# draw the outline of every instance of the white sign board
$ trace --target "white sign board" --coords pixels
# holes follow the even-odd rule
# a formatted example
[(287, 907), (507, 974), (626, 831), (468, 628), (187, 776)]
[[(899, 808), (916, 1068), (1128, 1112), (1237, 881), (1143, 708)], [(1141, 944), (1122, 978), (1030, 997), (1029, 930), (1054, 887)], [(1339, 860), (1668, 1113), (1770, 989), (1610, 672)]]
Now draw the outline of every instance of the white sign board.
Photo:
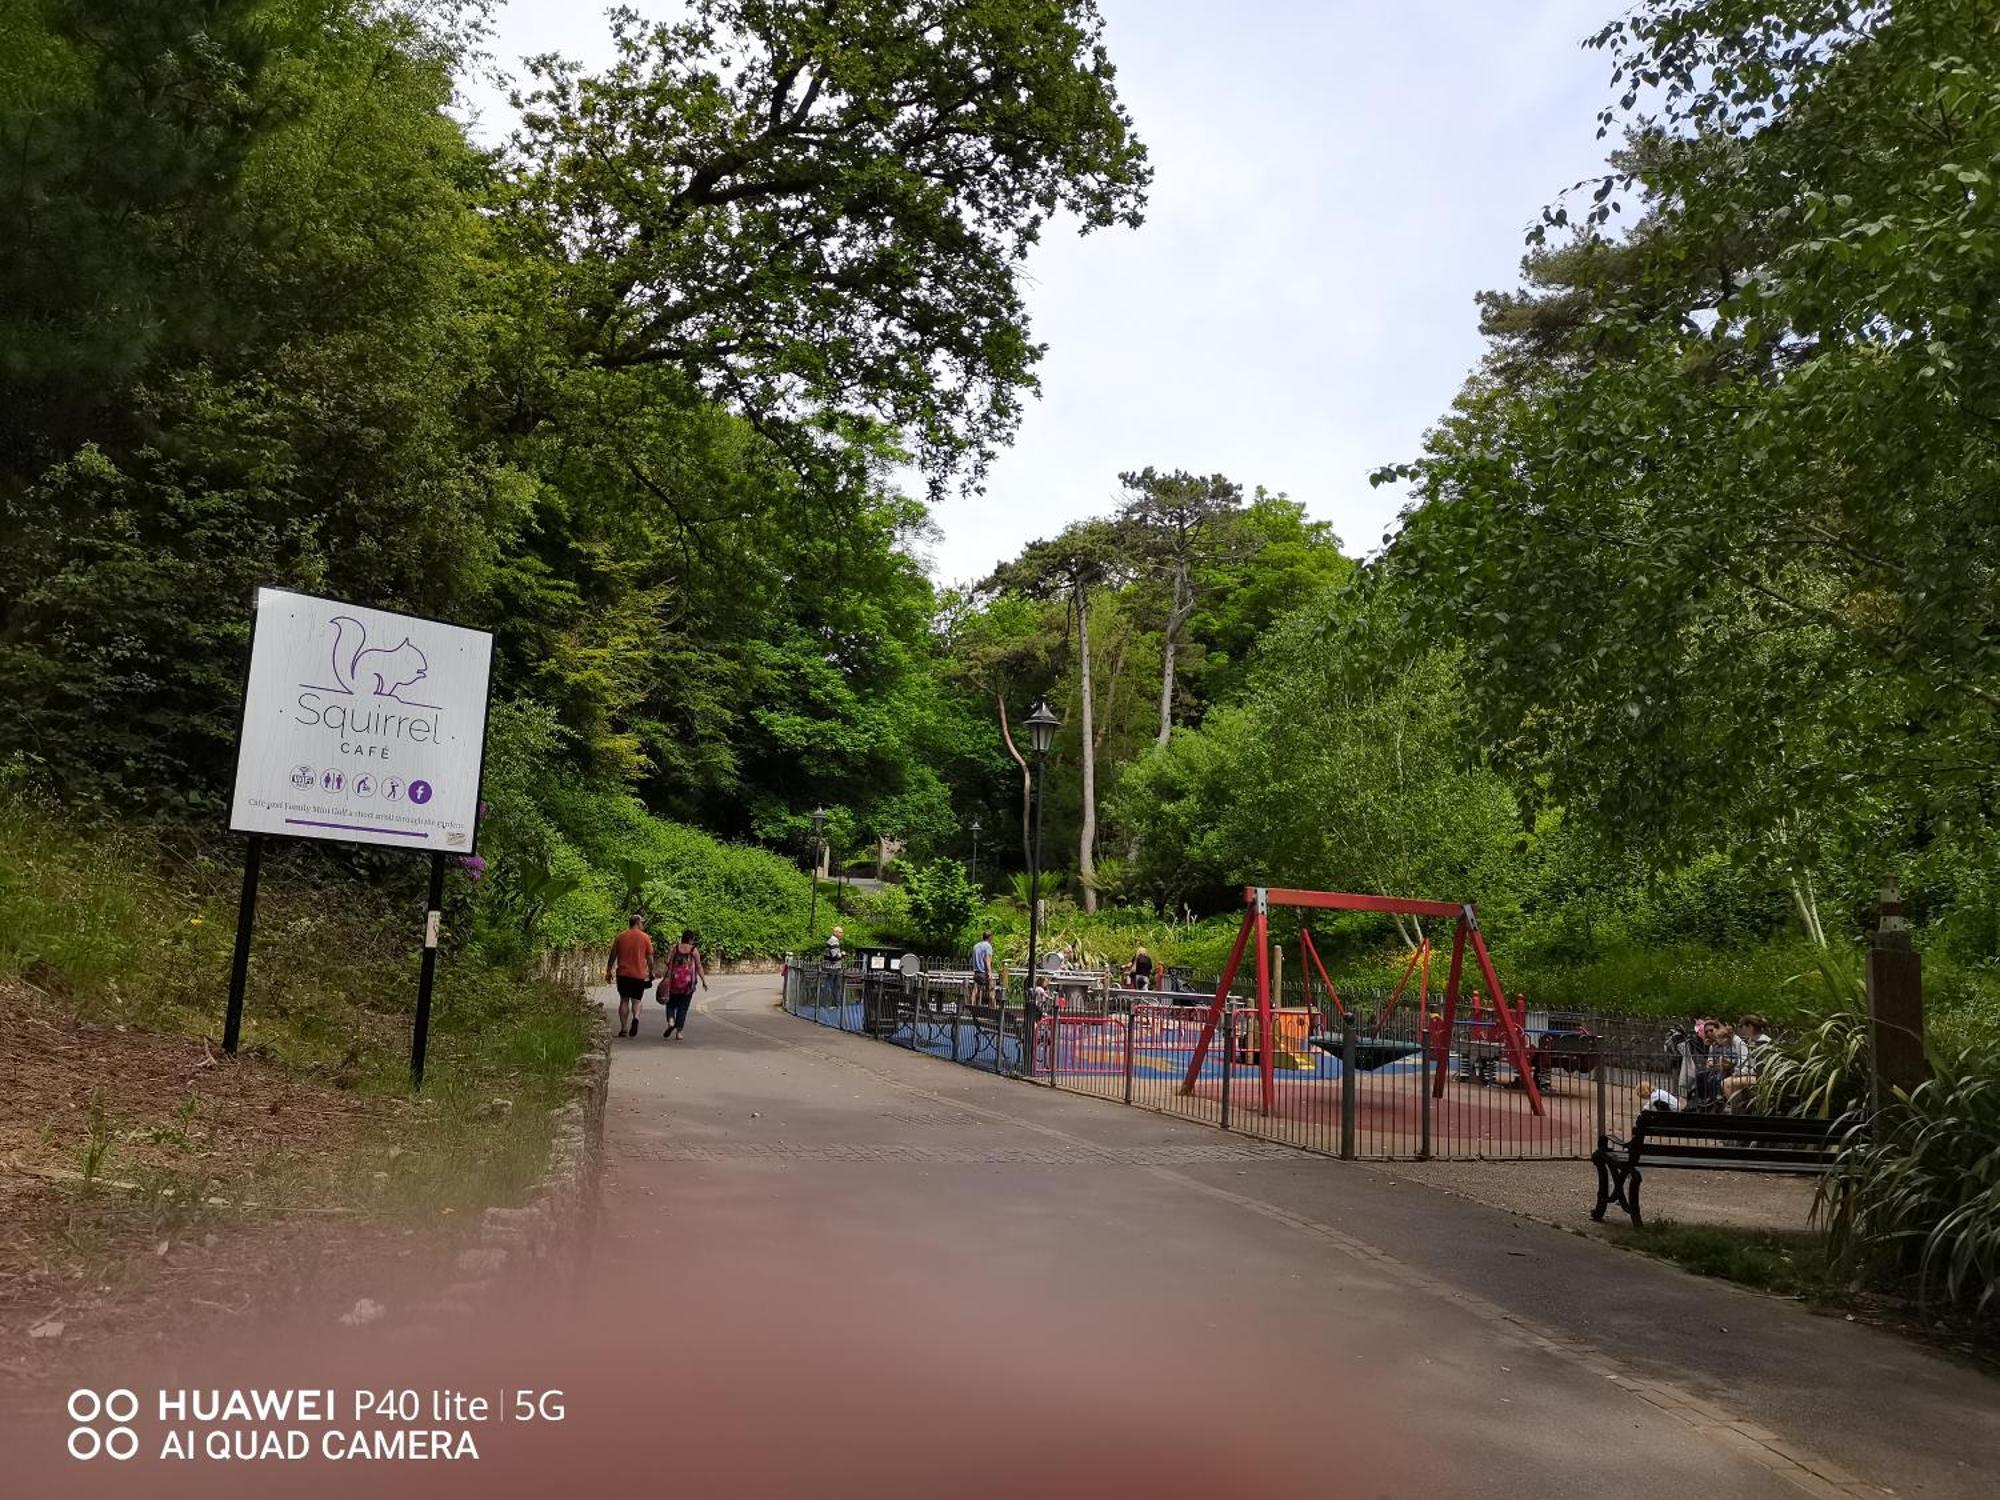
[(233, 830), (466, 854), (475, 849), (493, 641), (485, 632), (275, 589), (259, 590), (231, 816)]

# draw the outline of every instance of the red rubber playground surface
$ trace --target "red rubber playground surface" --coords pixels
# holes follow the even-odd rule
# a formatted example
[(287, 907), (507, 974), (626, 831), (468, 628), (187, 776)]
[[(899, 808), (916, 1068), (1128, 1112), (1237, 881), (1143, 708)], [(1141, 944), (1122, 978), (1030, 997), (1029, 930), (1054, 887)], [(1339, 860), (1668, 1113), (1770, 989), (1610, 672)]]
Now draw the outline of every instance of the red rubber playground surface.
[[(1066, 1090), (1099, 1096), (1319, 1151), (1336, 1152), (1341, 1148), (1341, 1066), (1338, 1056), (1306, 1041), (1307, 1013), (1280, 1012), (1272, 1110), (1261, 1109), (1261, 1060), (1253, 1042), (1237, 1044), (1235, 1060), (1225, 1066), (1221, 1041), (1212, 1046), (1190, 1093), (1182, 1085), (1201, 1035), (1201, 1009), (1141, 1006), (1128, 1016), (1067, 1017), (1039, 1029), (1035, 1076)], [(1540, 1116), (1496, 1047), (1469, 1043), (1450, 1052), (1442, 1092), (1429, 1100), (1430, 1153), (1442, 1157), (1585, 1157), (1593, 1148), (1598, 1128), (1596, 1087), (1591, 1076), (1556, 1072), (1543, 1076)], [(1424, 1152), (1426, 1071), (1412, 1034), (1372, 1053), (1381, 1066), (1356, 1068), (1354, 1151), (1363, 1157), (1414, 1157)]]

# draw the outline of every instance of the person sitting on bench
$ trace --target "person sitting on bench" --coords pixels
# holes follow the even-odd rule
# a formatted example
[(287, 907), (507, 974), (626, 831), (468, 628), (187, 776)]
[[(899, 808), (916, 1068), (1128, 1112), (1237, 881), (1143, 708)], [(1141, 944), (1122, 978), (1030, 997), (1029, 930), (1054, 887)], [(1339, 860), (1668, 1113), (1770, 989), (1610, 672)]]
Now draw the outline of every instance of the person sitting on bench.
[(1727, 1023), (1713, 1022), (1704, 1029), (1698, 1026), (1697, 1034), (1705, 1049), (1692, 1081), (1687, 1103), (1693, 1106), (1714, 1106), (1723, 1100), (1723, 1080), (1734, 1072), (1737, 1064), (1733, 1032)]
[(1765, 1021), (1759, 1016), (1750, 1013), (1739, 1020), (1731, 1038), (1732, 1069), (1722, 1080), (1722, 1092), (1726, 1103), (1732, 1108), (1747, 1107), (1752, 1101), (1757, 1082), (1760, 1050), (1769, 1039)]

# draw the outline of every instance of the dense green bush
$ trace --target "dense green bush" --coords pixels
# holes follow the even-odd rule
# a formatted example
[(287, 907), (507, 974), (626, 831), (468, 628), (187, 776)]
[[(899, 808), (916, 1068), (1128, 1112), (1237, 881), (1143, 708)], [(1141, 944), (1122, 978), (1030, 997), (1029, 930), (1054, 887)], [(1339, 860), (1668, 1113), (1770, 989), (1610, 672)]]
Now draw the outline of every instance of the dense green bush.
[(962, 864), (954, 860), (943, 859), (910, 868), (904, 887), (911, 923), (918, 937), (934, 951), (955, 950), (977, 910), (977, 895)]
[[(847, 887), (840, 917), (850, 942), (863, 940), (855, 936), (858, 931), (872, 940), (886, 945), (921, 946), (912, 915), (909, 898), (903, 886), (890, 884), (876, 891)], [(818, 928), (822, 936), (835, 920), (832, 903), (838, 886), (824, 886), (820, 894)]]
[[(550, 866), (579, 880), (578, 887), (553, 906), (541, 923), (539, 938), (551, 948), (606, 945), (624, 923), (628, 865), (644, 876), (639, 886), (640, 906), (659, 931), (696, 930), (707, 950), (719, 958), (776, 955), (805, 942), (811, 891), (808, 874), (789, 861), (762, 849), (723, 842), (690, 827), (651, 816), (634, 796), (569, 787), (555, 789), (548, 798), (550, 816), (561, 834)], [(830, 894), (822, 890), (822, 914), (831, 917)]]
[[(1238, 924), (1233, 913), (1189, 923), (1163, 918), (1146, 908), (1109, 906), (1089, 914), (1064, 899), (1046, 902), (1040, 941), (1044, 950), (1072, 947), (1086, 966), (1122, 967), (1142, 944), (1162, 966), (1184, 966), (1204, 975), (1216, 973), (1225, 959)], [(996, 946), (1003, 960), (1013, 966), (1026, 963), (1029, 921), (1025, 906), (1010, 899), (988, 903), (980, 912), (979, 925), (994, 929)]]
[(1909, 1280), (1926, 1312), (1984, 1320), (2000, 1314), (2000, 1046), (1933, 1057), (1933, 1076), (1874, 1115), (1868, 1133), (1848, 1148), (1821, 1193), (1831, 1208), (1835, 1253), (1880, 1276)]
[(2000, 1313), (2000, 1045), (1929, 1049), (1931, 1077), (1911, 1091), (1899, 1091), (1871, 1116), (1871, 1061), (1866, 1017), (1845, 1011), (1773, 1043), (1759, 1076), (1759, 1107), (1848, 1121), (1845, 1145), (1815, 1198), (1814, 1217), (1826, 1227), (1830, 1263), (1847, 1280), (1912, 1295), (1929, 1315), (1983, 1321)]
[(1769, 1056), (1760, 1069), (1758, 1091), (1760, 1107), (1772, 1111), (1836, 1118), (1865, 1105), (1870, 1086), (1868, 1030), (1865, 1017), (1844, 1010), (1788, 1037), (1781, 1034), (1770, 1047)]

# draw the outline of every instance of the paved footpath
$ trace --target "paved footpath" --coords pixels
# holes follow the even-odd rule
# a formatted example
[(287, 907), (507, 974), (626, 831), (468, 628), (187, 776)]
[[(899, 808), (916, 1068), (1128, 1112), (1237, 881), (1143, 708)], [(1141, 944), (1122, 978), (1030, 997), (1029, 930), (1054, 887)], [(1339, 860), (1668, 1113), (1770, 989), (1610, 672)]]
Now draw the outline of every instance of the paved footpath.
[(706, 992), (683, 1042), (662, 1042), (651, 1006), (645, 1036), (615, 1043), (608, 1123), (608, 1192), (592, 1283), (630, 1308), (627, 1348), (608, 1332), (607, 1367), (658, 1371), (659, 1416), (634, 1435), (660, 1441), (690, 1493), (1576, 1496), (1991, 1495), (2000, 1489), (2000, 1384), (1877, 1331), (1692, 1277), (1625, 1252), (1384, 1175), (1149, 1114), (980, 1074), (784, 1015), (771, 979), (729, 979)]

